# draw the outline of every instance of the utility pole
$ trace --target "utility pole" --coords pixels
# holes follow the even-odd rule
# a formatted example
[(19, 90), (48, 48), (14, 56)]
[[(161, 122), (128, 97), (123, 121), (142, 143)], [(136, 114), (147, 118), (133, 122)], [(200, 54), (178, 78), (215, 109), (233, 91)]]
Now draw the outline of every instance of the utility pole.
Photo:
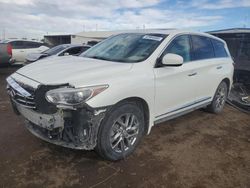
[(4, 41), (5, 39), (5, 28), (3, 28), (3, 36), (2, 37)]

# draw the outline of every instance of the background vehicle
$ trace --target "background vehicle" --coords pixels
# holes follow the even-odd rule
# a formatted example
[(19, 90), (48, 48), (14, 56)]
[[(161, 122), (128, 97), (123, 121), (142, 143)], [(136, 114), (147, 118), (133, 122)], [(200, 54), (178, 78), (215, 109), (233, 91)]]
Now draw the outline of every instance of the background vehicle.
[(12, 51), (12, 58), (10, 62), (11, 63), (18, 63), (23, 64), (28, 53), (32, 53), (45, 51), (45, 50), (49, 49), (48, 47), (44, 45), (44, 43), (33, 41), (13, 39), (14, 40), (6, 40), (1, 43), (8, 45), (7, 46), (9, 47), (9, 51)]
[(2, 43), (0, 41), (0, 66), (3, 65), (8, 65), (10, 63), (12, 56), (12, 49), (10, 44)]
[(90, 150), (94, 149), (103, 157), (110, 160), (119, 160), (131, 154), (139, 143), (144, 134), (149, 134), (153, 125), (179, 116), (200, 108), (205, 108), (209, 111), (217, 114), (222, 112), (226, 99), (231, 87), (233, 74), (233, 63), (230, 54), (224, 41), (208, 34), (173, 30), (146, 31), (135, 33), (126, 33), (113, 36), (98, 44), (79, 56), (72, 56), (43, 60), (43, 63), (35, 63), (22, 68), (7, 78), (8, 85), (7, 89), (12, 101), (14, 109), (28, 120), (26, 126), (30, 132), (42, 139), (55, 144), (70, 148)]
[(26, 63), (29, 63), (34, 62), (38, 60), (46, 57), (65, 56), (72, 55), (76, 55), (76, 56), (80, 54), (90, 48), (92, 46), (86, 45), (80, 45), (66, 44), (62, 44), (64, 45), (59, 45), (52, 48), (44, 51), (40, 53), (31, 53), (27, 55), (26, 59)]
[[(235, 66), (234, 73), (234, 83), (232, 87), (232, 89), (228, 98), (228, 103), (240, 110), (247, 113), (250, 113), (250, 34), (249, 30), (245, 29), (236, 29), (235, 31), (233, 30), (230, 32), (221, 33), (213, 34), (216, 36), (223, 39), (227, 44), (230, 52), (234, 60), (234, 68)], [(247, 30), (249, 32), (243, 32)]]

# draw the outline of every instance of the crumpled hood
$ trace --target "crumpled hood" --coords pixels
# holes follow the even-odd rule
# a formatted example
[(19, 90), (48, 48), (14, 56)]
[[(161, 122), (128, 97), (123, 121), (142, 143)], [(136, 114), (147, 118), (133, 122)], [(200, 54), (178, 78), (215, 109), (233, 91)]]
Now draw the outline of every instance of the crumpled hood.
[(105, 82), (107, 82), (110, 78), (115, 76), (116, 74), (120, 75), (129, 71), (133, 64), (131, 63), (119, 63), (88, 58), (73, 56), (63, 57), (47, 58), (49, 59), (40, 60), (34, 63), (28, 65), (18, 70), (17, 69), (17, 73), (46, 85), (55, 84), (61, 84), (68, 83), (78, 87), (102, 84), (109, 84)]

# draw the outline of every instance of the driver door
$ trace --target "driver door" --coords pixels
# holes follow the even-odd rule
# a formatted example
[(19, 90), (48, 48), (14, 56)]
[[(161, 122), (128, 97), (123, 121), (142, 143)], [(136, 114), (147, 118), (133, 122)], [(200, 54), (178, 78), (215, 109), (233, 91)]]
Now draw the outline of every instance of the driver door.
[(192, 57), (190, 41), (189, 35), (182, 35), (178, 36), (170, 43), (161, 56), (161, 59), (166, 53), (171, 53), (176, 54), (182, 56), (184, 61), (183, 65), (179, 66), (158, 66), (154, 69), (155, 79), (155, 120), (157, 120), (182, 111), (186, 107), (194, 102), (196, 97), (195, 97), (194, 93), (196, 85), (196, 76), (191, 63)]

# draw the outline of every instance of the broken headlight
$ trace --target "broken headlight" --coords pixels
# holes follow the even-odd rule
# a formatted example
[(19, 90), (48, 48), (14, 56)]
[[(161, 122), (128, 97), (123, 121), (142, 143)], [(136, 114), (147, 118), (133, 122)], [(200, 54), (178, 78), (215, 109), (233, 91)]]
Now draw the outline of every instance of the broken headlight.
[(107, 88), (108, 88), (108, 85), (100, 85), (102, 86), (97, 86), (81, 88), (63, 88), (55, 89), (51, 90), (46, 93), (46, 100), (51, 103), (55, 104), (68, 105), (76, 105), (86, 101), (90, 99), (103, 91)]

